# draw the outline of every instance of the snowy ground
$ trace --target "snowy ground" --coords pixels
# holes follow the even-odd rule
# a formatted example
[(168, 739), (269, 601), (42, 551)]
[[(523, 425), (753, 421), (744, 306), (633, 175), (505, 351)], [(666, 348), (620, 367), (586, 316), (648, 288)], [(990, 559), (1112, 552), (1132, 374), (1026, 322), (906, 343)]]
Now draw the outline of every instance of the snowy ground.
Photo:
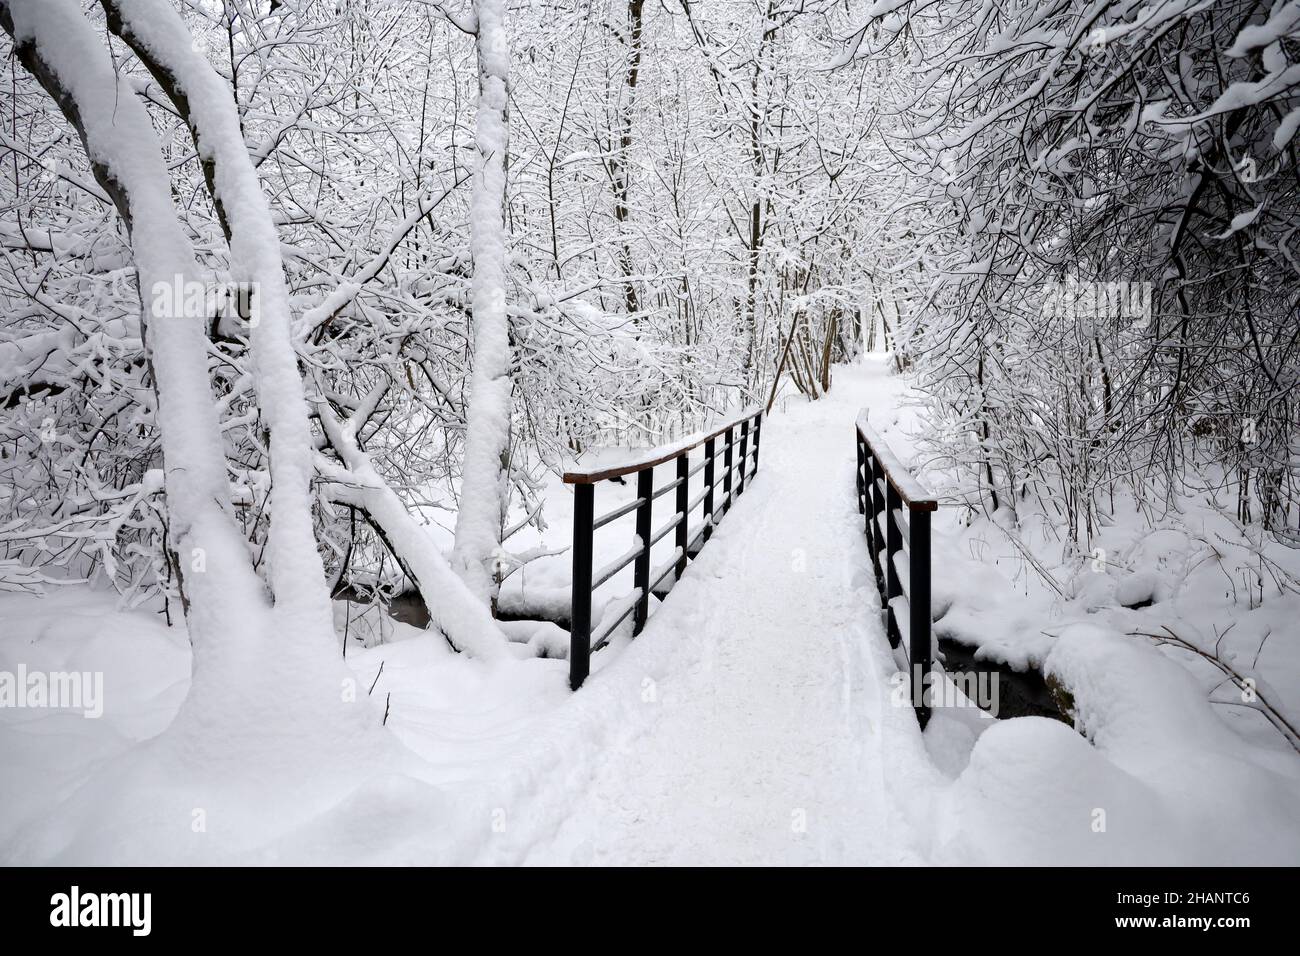
[[(859, 368), (839, 369), (830, 397), (812, 405), (795, 400), (765, 428), (760, 473), (642, 634), (596, 655), (592, 677), (578, 694), (568, 693), (564, 660), (527, 658), (490, 666), (449, 653), (442, 641), (402, 625), (388, 627), (382, 643), (348, 652), (368, 731), (344, 742), (300, 725), (281, 745), (311, 774), (310, 801), (268, 767), (243, 787), (228, 787), (168, 745), (189, 677), (185, 637), (147, 614), (116, 612), (107, 596), (70, 589), (48, 598), (0, 596), (0, 666), (103, 671), (104, 717), (0, 707), (0, 862), (614, 863), (1300, 863), (1300, 761), (1287, 745), (1210, 707), (1200, 675), (1153, 647), (1071, 619), (1044, 638), (1031, 593), (1020, 624), (1006, 614), (1024, 583), (992, 561), (957, 562), (966, 534), (940, 511), (935, 567), (952, 615), (984, 613), (998, 635), (1032, 635), (1035, 662), (1059, 674), (1074, 691), (1087, 736), (1045, 719), (976, 720), (967, 712), (938, 715), (923, 739), (908, 707), (891, 703), (889, 680), (896, 667), (883, 636), (853, 495), (853, 421), (860, 406), (869, 407), (874, 428), (907, 456), (914, 422), (901, 382), (875, 357)], [(552, 589), (562, 587), (563, 557), (525, 572)], [(196, 839), (188, 807), (212, 804), (213, 827)], [(623, 528), (598, 547), (598, 562), (627, 548)], [(564, 543), (568, 512), (551, 514), (551, 546)], [(632, 491), (605, 485), (598, 496), (599, 511)], [(256, 759), (274, 762), (277, 742), (270, 740)], [(119, 808), (160, 806), (152, 815)]]

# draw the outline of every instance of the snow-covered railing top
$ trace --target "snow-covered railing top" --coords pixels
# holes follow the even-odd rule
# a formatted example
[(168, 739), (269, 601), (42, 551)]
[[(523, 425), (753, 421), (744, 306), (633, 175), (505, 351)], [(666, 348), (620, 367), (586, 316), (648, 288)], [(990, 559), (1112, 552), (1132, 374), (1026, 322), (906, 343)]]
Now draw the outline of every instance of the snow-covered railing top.
[(889, 447), (869, 426), (867, 409), (863, 409), (859, 414), (856, 424), (858, 432), (866, 443), (873, 449), (877, 459), (881, 464), (885, 479), (899, 495), (905, 505), (912, 511), (920, 510), (931, 511), (937, 510), (938, 502), (936, 498), (926, 491), (898, 459)]
[(870, 557), (886, 617), (886, 631), (892, 648), (904, 647), (910, 667), (908, 676), (914, 708), (922, 729), (930, 716), (930, 700), (926, 693), (930, 684), (933, 657), (931, 615), (931, 513), (937, 509), (938, 501), (926, 491), (869, 426), (865, 408), (857, 417), (855, 438), (857, 462), (855, 470), (859, 513), (863, 514)]
[(590, 467), (584, 468), (573, 462), (563, 472), (563, 482), (567, 484), (589, 484), (620, 477), (665, 463), (690, 451), (759, 416), (761, 407), (753, 406), (709, 431), (696, 432), (674, 442), (643, 450), (638, 450), (612, 461), (604, 460)]
[[(604, 461), (590, 468), (566, 470), (563, 481), (574, 486), (574, 502), (570, 636), (570, 687), (576, 691), (589, 674), (591, 654), (607, 644), (617, 629), (631, 614), (633, 635), (639, 634), (649, 615), (651, 594), (663, 599), (709, 539), (716, 524), (757, 471), (763, 411), (755, 407), (720, 426), (616, 462)], [(632, 546), (603, 567), (593, 572), (594, 532), (634, 512), (636, 517)], [(597, 517), (594, 513), (595, 488), (599, 482), (636, 474), (636, 497)], [(633, 591), (605, 604), (594, 635), (592, 624), (592, 592), (613, 578), (633, 563)], [(670, 492), (675, 492), (673, 517), (655, 531), (652, 522), (653, 501)], [(675, 545), (665, 561), (651, 571), (651, 549), (672, 532)], [(655, 466), (675, 461), (675, 477), (655, 488)], [(703, 445), (703, 459), (693, 463), (689, 452)], [(699, 523), (692, 529), (690, 521), (695, 508), (701, 508)], [(722, 457), (721, 475), (717, 472), (716, 459)], [(722, 498), (715, 507), (715, 488)]]

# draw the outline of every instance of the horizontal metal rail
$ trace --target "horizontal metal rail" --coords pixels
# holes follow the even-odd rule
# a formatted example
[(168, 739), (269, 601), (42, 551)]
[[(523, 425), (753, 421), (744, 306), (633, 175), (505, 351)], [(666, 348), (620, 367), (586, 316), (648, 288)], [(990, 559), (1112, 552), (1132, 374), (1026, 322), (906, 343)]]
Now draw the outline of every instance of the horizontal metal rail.
[(605, 583), (635, 560), (641, 549), (637, 545), (596, 573), (592, 586), (593, 590)]
[(863, 516), (871, 561), (886, 618), (886, 628), (891, 647), (904, 647), (909, 663), (909, 684), (920, 727), (925, 728), (931, 713), (926, 692), (932, 680), (933, 655), (931, 617), (931, 514), (938, 508), (938, 499), (927, 493), (867, 423), (867, 412), (863, 409), (854, 427), (857, 454), (856, 479), (858, 510)]
[(656, 500), (669, 491), (673, 490), (685, 481), (685, 478), (678, 478), (667, 483), (653, 492), (652, 500)]
[(686, 514), (676, 513), (674, 517), (656, 532), (654, 534), (651, 539), (650, 544), (652, 546), (664, 538), (668, 533), (676, 528), (682, 521), (686, 520)]
[(593, 526), (594, 530), (602, 527), (616, 519), (634, 511), (644, 503), (640, 498), (639, 498), (595, 520)]
[[(650, 597), (675, 570), (674, 585), (709, 539), (720, 518), (757, 472), (763, 412), (757, 407), (708, 432), (645, 453), (623, 463), (585, 470), (575, 467), (565, 471), (563, 481), (574, 486), (570, 663), (570, 685), (575, 691), (589, 675), (591, 654), (607, 644), (617, 627), (632, 615), (634, 635), (640, 633), (648, 618)], [(633, 548), (593, 575), (594, 531), (635, 512), (635, 538)], [(626, 606), (607, 606), (598, 633), (593, 637), (591, 616), (593, 591), (632, 564), (634, 589)], [(594, 516), (595, 484), (620, 478), (636, 475), (636, 498), (598, 518)], [(653, 532), (652, 513), (655, 500), (673, 491), (673, 518)], [(671, 533), (675, 533), (672, 557), (651, 572), (650, 561), (652, 547)], [(675, 461), (675, 477), (658, 488), (654, 488), (654, 467)], [(700, 494), (690, 497), (690, 480), (702, 470), (704, 474)], [(702, 502), (704, 508), (698, 525), (692, 529), (689, 517)], [(690, 451), (703, 447), (703, 459), (692, 465)]]
[(607, 644), (613, 632), (635, 609), (639, 605), (640, 593), (638, 589), (628, 595), (629, 601), (613, 620), (604, 625), (600, 633), (594, 640), (592, 647), (593, 652), (602, 648)]

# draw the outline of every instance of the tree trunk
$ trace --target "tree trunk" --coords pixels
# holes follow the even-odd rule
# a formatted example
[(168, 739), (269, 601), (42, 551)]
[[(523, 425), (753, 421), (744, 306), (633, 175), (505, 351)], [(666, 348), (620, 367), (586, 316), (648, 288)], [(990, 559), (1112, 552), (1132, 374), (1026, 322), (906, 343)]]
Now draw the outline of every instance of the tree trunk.
[(101, 0), (111, 29), (128, 44), (167, 93), (191, 131), (199, 156), (203, 157), (213, 199), (229, 238), (232, 272), (237, 282), (248, 283), (252, 294), (248, 323), (254, 361), (254, 380), (262, 419), (270, 431), (271, 520), (268, 538), (269, 575), (278, 615), (292, 624), (288, 637), (333, 640), (333, 624), (324, 572), (315, 537), (310, 492), (314, 446), (293, 337), (289, 299), (276, 228), (243, 137), (238, 111), (230, 87), (195, 48), (188, 30), (173, 7), (164, 0)]
[(638, 297), (631, 277), (633, 273), (631, 245), (627, 233), (630, 217), (630, 159), (633, 142), (632, 133), (635, 99), (642, 53), (642, 13), (644, 0), (628, 0), (628, 63), (625, 79), (626, 101), (621, 105), (619, 121), (619, 143), (610, 164), (615, 200), (614, 215), (619, 233), (619, 264), (624, 280), (624, 304), (629, 315), (639, 311)]
[(195, 660), (195, 681), (207, 672), (210, 659), (256, 627), (235, 628), (236, 618), (246, 622), (267, 604), (243, 539), (229, 511), (225, 456), (208, 375), (203, 315), (185, 315), (184, 297), (160, 294), (198, 276), (198, 266), (171, 201), (170, 180), (151, 120), (73, 0), (0, 0), (0, 24), (13, 38), (18, 59), (52, 97), (81, 138), (97, 181), (111, 198), (129, 229), (142, 300), (142, 335), (158, 401), (157, 420), (162, 444), (171, 564), (181, 576), (180, 589)]
[(452, 565), (478, 598), (494, 607), (499, 584), (496, 564), (505, 517), (511, 420), (510, 350), (508, 329), (505, 223), (509, 53), (505, 0), (476, 0), (476, 42), (479, 70), (479, 94), (475, 125), (478, 156), (471, 197), (471, 253), (473, 260), (472, 299), (474, 334), (474, 354), (467, 414), (467, 430)]
[[(388, 549), (417, 586), (429, 612), (432, 624), (442, 632), (452, 647), (483, 659), (495, 660), (505, 658), (506, 639), (493, 620), (487, 606), (476, 598), (462, 579), (456, 575), (421, 525), (414, 519), (388, 483), (375, 470), (369, 458), (354, 441), (359, 428), (355, 419), (344, 425), (323, 402), (317, 408), (327, 440), (346, 467), (346, 471), (322, 464), (322, 475), (334, 480), (329, 489), (332, 499), (363, 510)], [(372, 409), (377, 398), (364, 404)]]

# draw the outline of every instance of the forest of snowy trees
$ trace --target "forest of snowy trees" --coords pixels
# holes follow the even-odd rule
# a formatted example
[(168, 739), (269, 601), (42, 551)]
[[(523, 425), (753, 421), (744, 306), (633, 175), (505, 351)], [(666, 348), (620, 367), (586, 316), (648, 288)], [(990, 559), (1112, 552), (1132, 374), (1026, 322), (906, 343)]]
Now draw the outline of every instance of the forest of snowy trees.
[[(569, 515), (557, 477), (568, 462), (608, 449), (658, 447), (749, 408), (827, 407), (853, 364), (878, 353), (922, 422), (909, 456), (962, 526), (989, 520), (1058, 593), (1071, 590), (1033, 542), (1051, 538), (1055, 561), (1107, 565), (1106, 529), (1122, 522), (1152, 534), (1169, 513), (1204, 512), (1236, 536), (1228, 580), (1264, 601), (1300, 595), (1300, 156), (1300, 2), (1286, 0), (105, 0), (0, 0), (0, 447), (0, 592), (48, 601), (75, 587), (110, 595), (116, 612), (146, 614), (193, 649), (189, 694), (173, 734), (278, 721), (302, 698), (301, 723), (355, 733), (327, 702), (340, 676), (339, 608), (416, 599), (432, 638), (456, 657), (488, 663), (563, 654), (563, 643), (519, 637), (517, 618), (550, 619), (564, 583), (537, 570), (565, 564)], [(1263, 708), (1289, 759), (1299, 746), (1289, 687), (1266, 688)], [(1240, 679), (1250, 661), (1199, 649)], [(1264, 635), (1294, 660), (1297, 632)], [(31, 843), (13, 858), (37, 861), (56, 851)]]
[[(6, 26), (16, 39), (7, 127), (3, 369), (6, 416), (6, 575), (103, 576), (135, 603), (164, 593), (196, 610), (265, 581), (276, 600), (321, 610), (326, 584), (400, 564), (457, 645), (490, 641), (480, 612), (520, 556), (509, 553), (511, 529), (541, 520), (536, 475), (601, 437), (649, 443), (770, 390), (779, 352), (799, 388), (813, 395), (830, 383), (829, 364), (854, 350), (879, 261), (867, 241), (887, 197), (867, 151), (879, 142), (877, 65), (828, 70), (845, 11), (747, 10), (742, 23), (705, 17), (704, 10), (535, 6), (506, 15), (491, 4), (457, 13), (429, 3), (194, 4), (183, 19), (164, 2), (109, 4), (100, 12), (65, 3), (6, 4)], [(451, 562), (465, 587), (448, 580), (447, 561), (410, 532), (416, 496), (430, 495), (456, 528)], [(207, 567), (230, 575), (208, 596), (185, 574), (194, 549), (229, 549)], [(163, 495), (163, 470), (184, 471), (194, 502)], [(194, 315), (172, 346), (169, 318)], [(153, 263), (151, 245), (163, 233), (166, 259)], [(183, 91), (199, 81), (212, 90), (201, 99)]]
[[(431, 2), (249, 2), (76, 4), (6, 3), (11, 65), (4, 146), (3, 352), (6, 581), (65, 575), (109, 580), (130, 600), (210, 601), (184, 573), (192, 549), (248, 551), (246, 580), (217, 583), (217, 594), (256, 589), (256, 572), (279, 601), (322, 607), (324, 583), (377, 571), (384, 550), (449, 618), (492, 602), (499, 578), (515, 565), (509, 531), (541, 515), (536, 476), (595, 440), (646, 444), (699, 425), (713, 412), (769, 397), (775, 378), (814, 398), (831, 383), (830, 367), (879, 334), (933, 391), (945, 454), (971, 467), (971, 493), (1008, 508), (1027, 495), (1050, 498), (1082, 548), (1097, 521), (1098, 498), (1122, 483), (1173, 496), (1194, 482), (1214, 486), (1239, 519), (1285, 535), (1295, 531), (1296, 163), (1295, 5), (1247, 3), (918, 3), (532, 4), (456, 9)], [(456, 530), (451, 562), (469, 593), (408, 532), (417, 489), (435, 494)]]

